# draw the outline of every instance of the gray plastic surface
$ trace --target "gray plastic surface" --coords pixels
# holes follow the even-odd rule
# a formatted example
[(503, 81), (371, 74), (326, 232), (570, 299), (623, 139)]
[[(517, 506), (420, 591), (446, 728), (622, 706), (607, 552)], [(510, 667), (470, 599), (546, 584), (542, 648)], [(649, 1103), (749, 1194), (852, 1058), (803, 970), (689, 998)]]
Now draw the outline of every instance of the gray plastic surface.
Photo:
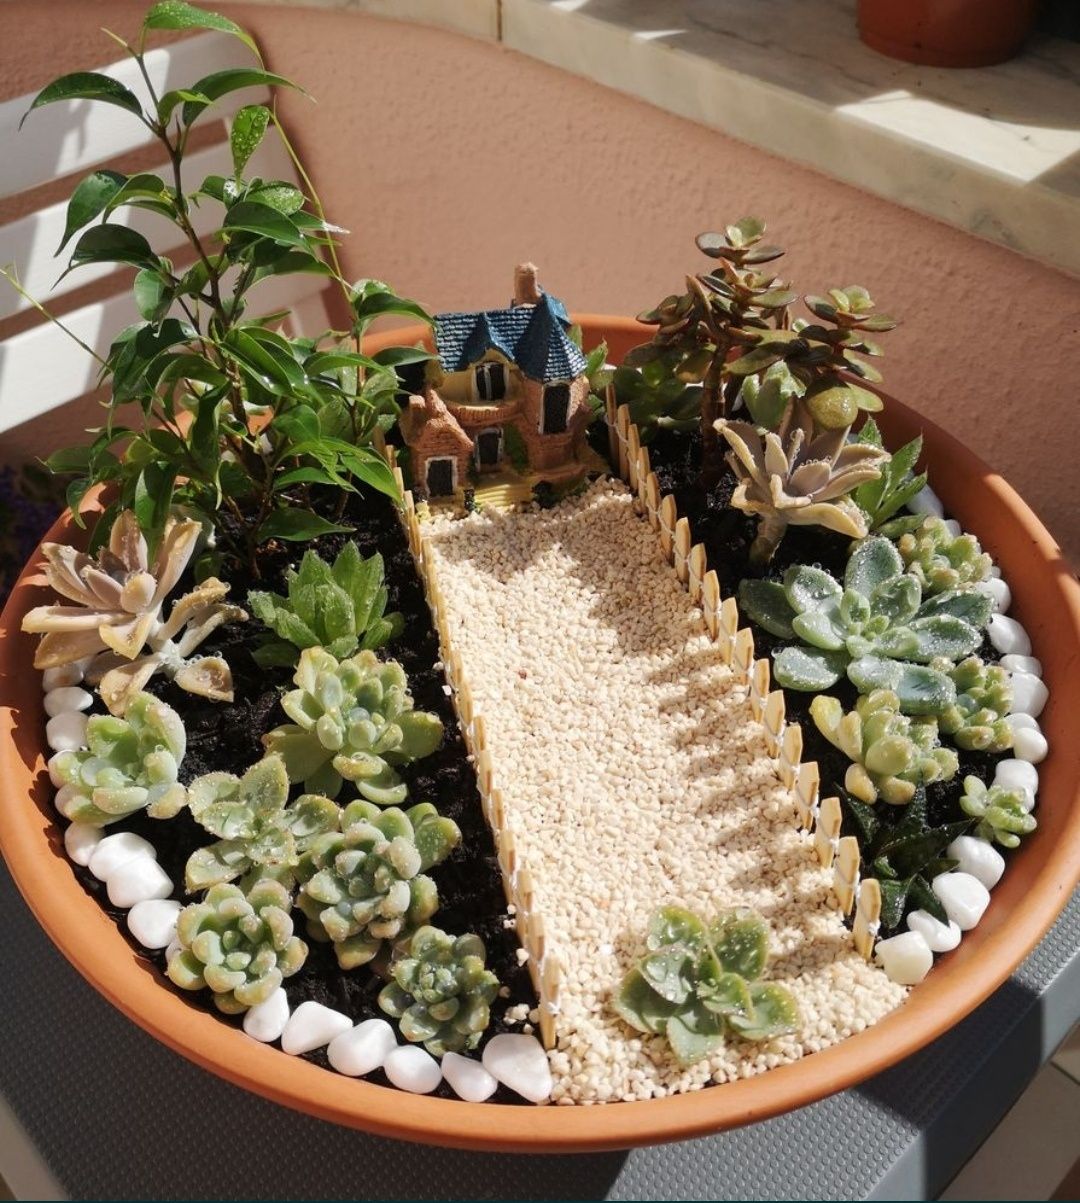
[(373, 1137), (305, 1117), (239, 1090), (194, 1066), (151, 1039), (86, 985), (41, 932), (7, 874), (0, 866), (0, 899), (7, 937), (0, 951), (4, 999), (0, 1038), (0, 1088), (57, 1179), (72, 1198), (652, 1199), (934, 1198), (960, 1168), (1080, 1015), (1080, 894), (1075, 896), (1051, 932), (1007, 983), (977, 1011), (917, 1056), (859, 1088), (756, 1126), (691, 1142), (615, 1153), (558, 1157), (488, 1155), (413, 1146)]

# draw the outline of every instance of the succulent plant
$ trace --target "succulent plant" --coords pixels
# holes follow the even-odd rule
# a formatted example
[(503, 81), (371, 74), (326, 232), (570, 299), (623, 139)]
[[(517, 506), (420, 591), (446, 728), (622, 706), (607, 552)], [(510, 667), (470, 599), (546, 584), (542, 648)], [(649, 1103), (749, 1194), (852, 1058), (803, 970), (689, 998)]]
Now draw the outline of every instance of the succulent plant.
[(932, 596), (948, 591), (960, 589), (985, 580), (989, 575), (992, 564), (991, 556), (982, 552), (978, 539), (968, 534), (952, 535), (943, 519), (931, 515), (923, 518), (917, 528), (900, 535), (897, 545), (908, 572), (919, 580), (925, 596)]
[(859, 483), (876, 479), (888, 453), (871, 445), (846, 442), (846, 429), (826, 432), (815, 437), (808, 416), (792, 408), (779, 433), (768, 431), (763, 435), (748, 422), (720, 420), (716, 427), (731, 449), (727, 457), (738, 481), (730, 505), (758, 517), (758, 531), (749, 553), (753, 563), (768, 563), (789, 525), (818, 525), (858, 539), (867, 534), (865, 514), (847, 496)]
[(87, 750), (61, 752), (56, 759), (54, 769), (63, 783), (57, 795), (57, 806), (67, 818), (94, 826), (105, 826), (144, 808), (153, 818), (168, 818), (178, 813), (185, 801), (185, 789), (178, 781), (178, 771), (186, 750), (186, 734), (181, 718), (169, 705), (145, 692), (134, 696), (123, 717), (94, 714), (87, 723)]
[(959, 766), (956, 752), (939, 746), (937, 720), (931, 717), (913, 718), (900, 714), (898, 697), (889, 690), (876, 690), (868, 696), (859, 697), (853, 710), (845, 714), (838, 698), (822, 694), (812, 699), (810, 714), (818, 731), (852, 761), (845, 775), (845, 788), (856, 799), (873, 804), (880, 797), (892, 805), (905, 805), (913, 799), (917, 785), (954, 778)]
[(964, 790), (959, 803), (965, 813), (979, 820), (975, 833), (980, 837), (1009, 849), (1017, 848), (1022, 837), (1033, 831), (1037, 825), (1036, 817), (1025, 810), (1023, 793), (1018, 790), (1010, 790), (998, 785), (987, 786), (975, 775), (964, 777)]
[(268, 878), (256, 882), (247, 893), (231, 883), (212, 886), (203, 900), (186, 906), (177, 917), (177, 934), (180, 950), (168, 960), (167, 974), (174, 984), (184, 990), (212, 989), (216, 1007), (226, 1014), (236, 1014), (267, 1000), (282, 983), (302, 967), (308, 952), (306, 944), (293, 933), (290, 892), (280, 883)]
[(186, 887), (189, 893), (257, 871), (288, 875), (296, 866), (300, 856), (316, 838), (337, 827), (340, 811), (335, 803), (324, 797), (307, 793), (288, 805), (289, 779), (281, 755), (270, 754), (249, 768), (241, 778), (226, 772), (212, 772), (196, 778), (188, 787), (188, 805), (194, 819), (218, 840), (191, 853), (185, 868)]
[(707, 1057), (722, 1045), (727, 1034), (749, 1040), (766, 1040), (796, 1030), (799, 1023), (798, 1011), (790, 993), (780, 984), (760, 981), (768, 957), (768, 928), (763, 918), (753, 910), (741, 909), (723, 913), (708, 926), (691, 912), (674, 906), (661, 908), (651, 916), (644, 955), (626, 975), (613, 999), (614, 1010), (631, 1026), (647, 1034), (663, 1034), (680, 1063), (687, 1066)]
[[(868, 528), (873, 532), (889, 522), (888, 535), (893, 538), (919, 525), (923, 519), (921, 515), (905, 516), (898, 519), (893, 518), (927, 483), (927, 473), (915, 474), (914, 469), (922, 450), (922, 439), (921, 435), (891, 454), (881, 466), (879, 478), (859, 485), (852, 494), (852, 499), (866, 515)], [(879, 429), (873, 418), (868, 417), (855, 437), (857, 443), (885, 449)]]
[(972, 653), (982, 640), (981, 629), (989, 619), (991, 602), (984, 594), (968, 590), (947, 591), (924, 601), (918, 579), (905, 571), (895, 545), (880, 535), (860, 541), (848, 559), (843, 585), (821, 568), (803, 565), (790, 566), (781, 582), (747, 579), (739, 584), (739, 603), (754, 622), (779, 638), (801, 641), (778, 651), (773, 660), (778, 683), (792, 689), (820, 691), (829, 688), (845, 673), (862, 693), (885, 688), (897, 694), (904, 713), (939, 713), (956, 699), (952, 680), (932, 662), (954, 662)]
[(350, 540), (330, 566), (313, 549), (304, 553), (299, 570), (287, 570), (287, 598), (271, 592), (253, 591), (247, 597), (252, 613), (278, 636), (254, 651), (254, 657), (260, 665), (294, 665), (302, 649), (320, 646), (339, 659), (351, 655), (360, 648), (377, 650), (404, 628), (400, 613), (384, 614), (389, 594), (384, 583), (384, 563), (379, 553), (363, 559), (355, 543)]
[(438, 907), (438, 888), (425, 871), (445, 859), (461, 840), (461, 832), (452, 820), (440, 816), (433, 805), (424, 802), (404, 811), (397, 808), (382, 809), (363, 799), (348, 804), (341, 816), (341, 829), (317, 837), (300, 860), (297, 875), (303, 885), (296, 903), (309, 920), (309, 932), (315, 938), (332, 940), (340, 967), (348, 970), (373, 960), (386, 941), (396, 941), (429, 920)]
[(353, 783), (363, 797), (380, 805), (400, 805), (408, 794), (393, 767), (431, 754), (441, 744), (442, 722), (432, 713), (414, 710), (403, 668), (395, 661), (380, 662), (369, 649), (340, 662), (321, 647), (302, 651), (294, 680), (298, 688), (284, 695), (281, 706), (294, 722), (277, 728), (263, 738), (268, 751), (281, 753), (291, 781), (303, 781), (308, 791), (336, 797), (345, 778)]
[(399, 1020), (401, 1033), (409, 1042), (420, 1043), (434, 1056), (475, 1048), (490, 1019), (490, 1005), (499, 990), (498, 978), (485, 965), (486, 950), (480, 937), (470, 934), (454, 937), (432, 926), (423, 926), (396, 949), (390, 968), (392, 979), (378, 994), (379, 1007), (387, 1014)]
[(133, 511), (121, 511), (110, 531), (109, 544), (94, 558), (66, 544), (45, 543), (42, 548), (47, 562), (45, 574), (54, 590), (77, 605), (51, 605), (34, 608), (23, 618), (22, 630), (43, 635), (35, 655), (35, 667), (45, 669), (92, 657), (85, 678), (100, 687), (101, 696), (112, 713), (120, 715), (158, 670), (189, 692), (217, 700), (232, 700), (232, 681), (228, 664), (219, 656), (194, 657), (197, 647), (223, 622), (247, 619), (243, 609), (223, 603), (229, 586), (211, 577), (174, 603), (167, 621), (161, 617), (164, 602), (179, 580), (195, 548), (201, 528), (197, 521), (169, 519), (152, 566), (149, 561), (147, 544)]
[(945, 661), (932, 662), (933, 666), (949, 674), (956, 690), (956, 701), (944, 708), (938, 717), (939, 729), (950, 737), (957, 746), (965, 750), (1001, 753), (1013, 747), (1013, 732), (1005, 716), (1010, 712), (1012, 700), (1011, 677), (1007, 670), (998, 665), (987, 665), (975, 655), (954, 666)]

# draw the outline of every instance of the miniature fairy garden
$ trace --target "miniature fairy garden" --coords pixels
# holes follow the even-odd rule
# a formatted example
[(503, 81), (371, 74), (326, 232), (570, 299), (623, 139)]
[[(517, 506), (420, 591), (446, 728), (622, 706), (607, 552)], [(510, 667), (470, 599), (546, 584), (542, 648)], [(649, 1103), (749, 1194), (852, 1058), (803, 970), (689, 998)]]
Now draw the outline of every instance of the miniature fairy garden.
[[(974, 534), (946, 517), (920, 466), (921, 442), (888, 449), (876, 425), (876, 337), (893, 326), (859, 286), (802, 298), (773, 272), (780, 255), (753, 218), (697, 239), (708, 263), (641, 319), (656, 331), (613, 368), (523, 263), (508, 307), (432, 316), (379, 281), (342, 278), (336, 236), (312, 187), (244, 175), (262, 138), (284, 135), (270, 106), (241, 107), (230, 125), (234, 173), (193, 182), (182, 175), (190, 131), (239, 87), (294, 87), (258, 62), (143, 102), (109, 77), (85, 72), (49, 84), (33, 107), (77, 97), (116, 105), (146, 124), (167, 152), (171, 177), (97, 171), (77, 186), (67, 212), (70, 268), (101, 262), (132, 266), (140, 322), (119, 333), (101, 367), (110, 392), (101, 429), (50, 460), (82, 518), (40, 549), (44, 579), (56, 596), (25, 616), (42, 676), (44, 739), (64, 846), (80, 881), (172, 988), (249, 1037), (343, 1075), (473, 1102), (625, 1103), (720, 1084), (815, 1053), (881, 1020), (980, 919), (1010, 857), (1034, 828), (1046, 688), (1004, 581)], [(291, 336), (288, 316), (259, 310), (258, 283), (291, 271), (323, 275), (346, 319), (320, 339)], [(113, 215), (125, 205), (164, 216), (190, 237), (191, 262), (177, 267)], [(229, 20), (173, 0), (150, 9), (132, 56), (154, 29), (212, 28), (253, 42)], [(431, 325), (429, 341), (368, 353), (370, 325), (384, 315)], [(195, 205), (221, 214), (216, 234), (200, 238), (190, 219)]]

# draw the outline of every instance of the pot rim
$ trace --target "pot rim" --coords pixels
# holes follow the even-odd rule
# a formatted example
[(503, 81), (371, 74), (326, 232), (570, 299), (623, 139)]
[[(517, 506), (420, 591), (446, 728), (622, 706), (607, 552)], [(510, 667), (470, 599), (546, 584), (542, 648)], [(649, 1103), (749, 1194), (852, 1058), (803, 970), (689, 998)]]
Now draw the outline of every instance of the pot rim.
[[(954, 952), (936, 959), (933, 972), (894, 1013), (837, 1045), (751, 1078), (693, 1092), (645, 1101), (589, 1106), (499, 1106), (421, 1096), (342, 1076), (245, 1036), (191, 1000), (166, 987), (157, 969), (137, 954), (113, 920), (85, 893), (66, 861), (44, 764), (39, 677), (31, 665), (32, 643), (19, 632), (22, 615), (41, 600), (34, 560), (23, 570), (0, 618), (0, 778), (8, 795), (0, 809), (0, 849), (23, 896), (51, 940), (89, 983), (147, 1032), (182, 1055), (234, 1084), (310, 1115), (387, 1137), (483, 1151), (549, 1153), (609, 1150), (696, 1137), (765, 1119), (857, 1084), (917, 1051), (961, 1020), (1004, 981), (1050, 927), (1080, 877), (1080, 787), (1065, 763), (1069, 714), (1080, 710), (1080, 588), (1052, 537), (1013, 489), (953, 436), (886, 395), (888, 409), (878, 418), (893, 446), (922, 431), (936, 491), (1000, 562), (1029, 630), (1042, 631), (1036, 642), (1057, 652), (1043, 667), (1051, 698), (1041, 719), (1053, 752), (1040, 768), (1040, 825), (994, 892), (985, 919)], [(629, 318), (581, 314), (574, 317), (588, 338), (607, 337), (615, 359), (648, 335), (648, 328)], [(427, 327), (411, 326), (370, 339), (370, 349), (424, 339)], [(72, 517), (65, 512), (45, 538), (55, 539), (69, 532)]]

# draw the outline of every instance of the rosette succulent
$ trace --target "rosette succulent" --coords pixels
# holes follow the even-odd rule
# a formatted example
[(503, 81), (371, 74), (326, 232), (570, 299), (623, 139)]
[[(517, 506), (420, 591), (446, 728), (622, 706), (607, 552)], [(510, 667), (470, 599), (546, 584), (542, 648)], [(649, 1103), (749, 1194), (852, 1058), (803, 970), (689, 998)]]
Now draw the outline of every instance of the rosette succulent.
[(144, 809), (154, 818), (171, 818), (183, 807), (186, 790), (178, 781), (178, 772), (186, 750), (186, 735), (182, 720), (170, 706), (146, 692), (134, 696), (123, 717), (94, 714), (87, 723), (87, 750), (60, 752), (53, 767), (63, 783), (56, 796), (56, 806), (68, 819), (101, 827)]
[(390, 970), (392, 979), (378, 995), (379, 1006), (385, 1013), (398, 1020), (402, 1035), (410, 1042), (421, 1043), (434, 1056), (475, 1048), (490, 1019), (490, 1005), (499, 990), (498, 978), (485, 965), (486, 950), (482, 940), (474, 934), (454, 937), (432, 926), (423, 926), (406, 942), (398, 946)]
[(335, 803), (324, 797), (307, 793), (288, 805), (289, 781), (282, 757), (271, 753), (238, 777), (226, 772), (212, 772), (195, 779), (188, 788), (188, 805), (194, 819), (218, 840), (214, 844), (195, 850), (186, 862), (185, 886), (190, 893), (253, 872), (288, 876), (302, 854), (316, 838), (338, 826), (339, 809)]
[(749, 579), (741, 581), (738, 595), (741, 606), (755, 623), (782, 639), (799, 640), (774, 655), (775, 678), (784, 687), (817, 692), (833, 686), (844, 673), (863, 694), (881, 688), (895, 693), (905, 714), (939, 713), (956, 700), (956, 688), (947, 674), (933, 664), (952, 663), (972, 653), (979, 644), (991, 611), (991, 599), (973, 590), (951, 590), (924, 600), (918, 579), (905, 571), (895, 545), (880, 535), (860, 541), (848, 559), (843, 585), (821, 568), (803, 565), (790, 566), (781, 582)]
[(651, 1035), (663, 1034), (680, 1064), (689, 1065), (704, 1059), (722, 1046), (727, 1035), (754, 1041), (766, 1040), (794, 1031), (800, 1022), (797, 1007), (790, 993), (778, 983), (760, 981), (768, 959), (768, 929), (764, 919), (752, 910), (740, 909), (724, 913), (708, 925), (692, 913), (676, 906), (658, 909), (650, 919), (644, 954), (624, 979), (612, 1002), (615, 1010), (633, 1028)]
[(291, 781), (303, 781), (307, 790), (334, 798), (340, 791), (344, 779), (352, 782), (363, 797), (380, 805), (400, 805), (408, 793), (393, 767), (431, 754), (441, 743), (443, 728), (436, 714), (414, 710), (404, 671), (396, 661), (382, 662), (368, 649), (340, 662), (323, 648), (303, 650), (294, 679), (297, 688), (283, 696), (281, 706), (294, 722), (272, 730), (264, 739), (267, 751), (281, 753)]
[(350, 969), (373, 960), (387, 941), (396, 941), (430, 919), (438, 907), (438, 890), (426, 871), (446, 858), (461, 840), (461, 832), (452, 820), (440, 816), (433, 805), (424, 802), (405, 811), (395, 808), (382, 809), (363, 799), (348, 804), (341, 816), (341, 830), (318, 836), (301, 859), (296, 874), (303, 884), (296, 903), (309, 920), (309, 932), (314, 938), (333, 941), (340, 967)]
[(917, 786), (954, 777), (959, 767), (956, 751), (939, 746), (937, 719), (930, 717), (911, 718), (900, 713), (899, 698), (888, 690), (876, 690), (868, 696), (859, 697), (853, 710), (845, 714), (839, 700), (829, 695), (818, 695), (810, 705), (810, 714), (819, 732), (852, 761), (845, 775), (845, 788), (854, 798), (873, 804), (880, 798), (893, 805), (906, 805), (914, 797)]
[[(891, 454), (882, 466), (879, 478), (862, 484), (853, 492), (852, 499), (866, 515), (870, 531), (877, 531), (888, 522), (888, 536), (893, 537), (919, 525), (923, 517), (914, 515), (895, 519), (894, 515), (925, 487), (927, 480), (926, 473), (915, 474), (914, 469), (922, 451), (922, 437), (918, 436)], [(884, 445), (877, 425), (873, 418), (867, 417), (855, 438), (856, 442), (883, 449)]]
[(938, 717), (939, 729), (950, 737), (957, 746), (967, 751), (1004, 752), (1013, 746), (1013, 730), (1006, 720), (1012, 704), (1012, 690), (1010, 673), (999, 665), (986, 665), (979, 657), (971, 656), (954, 666), (945, 662), (931, 662), (933, 666), (948, 674), (956, 689), (956, 700), (944, 708)]
[(975, 833), (982, 838), (1010, 849), (1018, 847), (1022, 836), (1029, 834), (1038, 826), (1035, 817), (1025, 809), (1023, 792), (996, 785), (986, 786), (977, 776), (969, 775), (964, 778), (964, 790), (959, 803), (965, 813), (979, 820)]
[(982, 551), (978, 540), (972, 535), (964, 533), (953, 536), (942, 518), (931, 515), (924, 518), (916, 529), (900, 535), (897, 546), (908, 572), (918, 579), (927, 597), (973, 585), (984, 580), (989, 576), (992, 565), (992, 558)]
[(267, 1000), (282, 983), (302, 967), (309, 949), (293, 932), (290, 894), (282, 884), (269, 878), (256, 882), (247, 893), (235, 885), (221, 884), (211, 887), (203, 900), (181, 910), (176, 924), (180, 950), (168, 960), (167, 975), (178, 988), (193, 991), (209, 987), (218, 1010), (234, 1015)]

